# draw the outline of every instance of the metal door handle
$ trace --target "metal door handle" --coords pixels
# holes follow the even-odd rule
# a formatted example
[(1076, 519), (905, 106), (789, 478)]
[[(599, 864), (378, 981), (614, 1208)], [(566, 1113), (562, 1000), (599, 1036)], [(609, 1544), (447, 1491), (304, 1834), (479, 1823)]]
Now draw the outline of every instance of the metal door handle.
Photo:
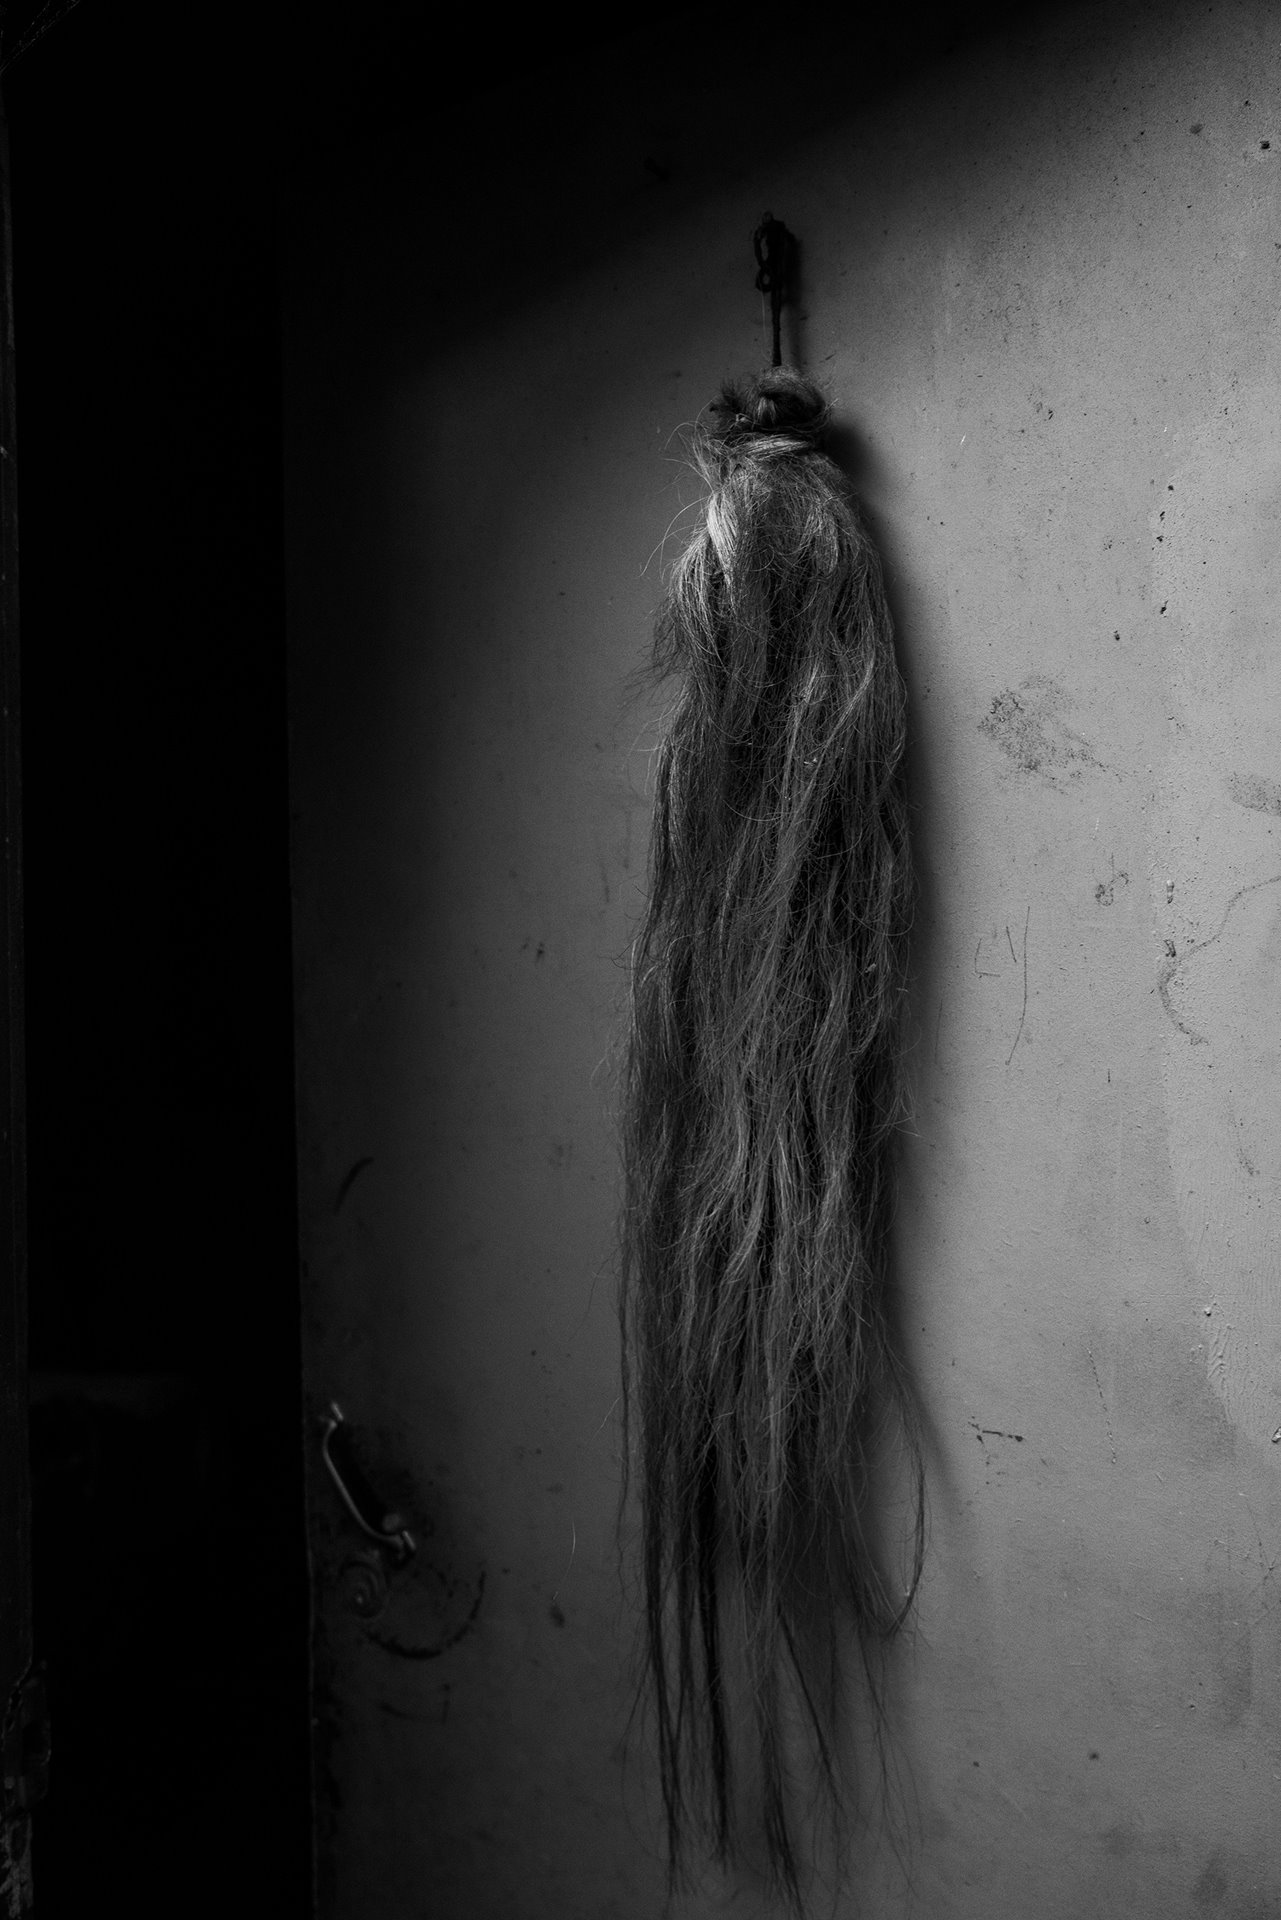
[(344, 1416), (336, 1402), (331, 1402), (322, 1424), (321, 1452), (326, 1468), (348, 1512), (366, 1534), (388, 1550), (397, 1564), (404, 1564), (416, 1551), (416, 1543), (400, 1513), (385, 1510), (355, 1460)]

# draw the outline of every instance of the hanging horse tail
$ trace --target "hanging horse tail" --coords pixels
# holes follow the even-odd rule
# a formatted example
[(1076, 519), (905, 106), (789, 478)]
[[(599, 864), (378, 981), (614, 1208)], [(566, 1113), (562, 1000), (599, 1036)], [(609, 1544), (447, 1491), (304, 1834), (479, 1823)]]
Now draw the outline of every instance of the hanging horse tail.
[[(623, 1328), (629, 1468), (639, 1483), (645, 1688), (654, 1718), (673, 1878), (693, 1838), (726, 1863), (763, 1837), (768, 1874), (796, 1910), (804, 1905), (796, 1753), (798, 1730), (811, 1779), (839, 1815), (842, 1647), (853, 1645), (870, 1677), (874, 1650), (901, 1624), (919, 1578), (923, 1546), (920, 1452), (910, 1402), (889, 1332), (885, 1287), (896, 1128), (903, 1116), (902, 1036), (912, 884), (904, 784), (905, 702), (878, 558), (840, 471), (818, 446), (828, 418), (822, 394), (797, 374), (781, 368), (726, 389), (694, 451), (708, 494), (703, 521), (674, 567), (656, 628), (656, 669), (681, 680), (658, 753), (648, 906), (636, 946), (624, 1109)], [(872, 1474), (891, 1426), (905, 1439), (911, 1474), (907, 1569), (887, 1572)]]

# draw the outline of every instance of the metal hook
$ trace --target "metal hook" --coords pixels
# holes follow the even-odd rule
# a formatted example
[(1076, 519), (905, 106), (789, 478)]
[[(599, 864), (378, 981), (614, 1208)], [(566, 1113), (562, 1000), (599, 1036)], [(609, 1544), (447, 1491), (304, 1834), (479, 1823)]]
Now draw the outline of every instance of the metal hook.
[(754, 249), (759, 268), (755, 284), (758, 289), (770, 295), (773, 339), (773, 367), (782, 365), (781, 338), (781, 309), (787, 290), (788, 273), (794, 246), (794, 238), (784, 224), (767, 211), (754, 235)]

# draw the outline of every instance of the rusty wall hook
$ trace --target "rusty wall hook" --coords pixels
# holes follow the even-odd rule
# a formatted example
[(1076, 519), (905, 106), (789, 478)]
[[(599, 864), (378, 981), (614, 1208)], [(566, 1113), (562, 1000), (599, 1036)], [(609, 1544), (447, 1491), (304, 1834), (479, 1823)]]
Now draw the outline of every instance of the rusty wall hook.
[(754, 247), (758, 268), (755, 287), (770, 296), (772, 324), (772, 366), (777, 367), (782, 364), (781, 339), (781, 308), (789, 290), (789, 279), (796, 241), (784, 224), (767, 211), (754, 235)]

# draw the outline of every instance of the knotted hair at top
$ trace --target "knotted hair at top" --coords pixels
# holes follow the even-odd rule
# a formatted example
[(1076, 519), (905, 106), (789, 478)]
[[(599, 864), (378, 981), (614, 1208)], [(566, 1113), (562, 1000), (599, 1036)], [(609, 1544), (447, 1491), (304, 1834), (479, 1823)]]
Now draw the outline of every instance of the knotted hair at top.
[(748, 376), (738, 382), (727, 383), (710, 410), (718, 424), (717, 436), (723, 444), (735, 444), (750, 435), (796, 441), (800, 446), (819, 447), (830, 422), (830, 407), (819, 389), (794, 371), (780, 367), (756, 377)]
[[(655, 668), (681, 679), (657, 755), (648, 905), (635, 949), (624, 1105), (623, 1332), (629, 1464), (639, 1484), (646, 1691), (654, 1715), (673, 1875), (692, 1836), (728, 1863), (764, 1840), (769, 1873), (797, 1909), (804, 1903), (798, 1768), (840, 1812), (841, 1650), (852, 1642), (870, 1679), (873, 1649), (900, 1625), (921, 1570), (922, 1513), (916, 1428), (888, 1329), (886, 1287), (894, 1131), (903, 1113), (901, 1042), (912, 887), (903, 775), (906, 710), (878, 557), (841, 472), (820, 447), (829, 409), (817, 387), (779, 368), (725, 388), (692, 451), (708, 490), (703, 520), (674, 566), (656, 625)], [(877, 1549), (872, 1474), (887, 1417), (897, 1414), (913, 1471), (907, 1570), (890, 1576)]]

